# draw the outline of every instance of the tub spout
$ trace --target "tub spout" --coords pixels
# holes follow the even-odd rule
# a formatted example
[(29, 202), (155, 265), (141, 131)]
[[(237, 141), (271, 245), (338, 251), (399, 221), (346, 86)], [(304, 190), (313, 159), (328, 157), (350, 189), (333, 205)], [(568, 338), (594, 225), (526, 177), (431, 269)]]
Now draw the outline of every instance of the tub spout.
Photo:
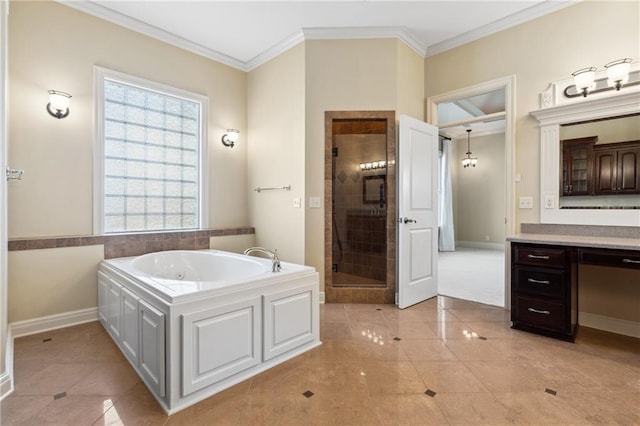
[(244, 255), (248, 255), (254, 252), (258, 252), (266, 254), (272, 259), (272, 272), (279, 272), (281, 269), (281, 265), (277, 253), (277, 248), (273, 251), (262, 247), (250, 247), (244, 251)]

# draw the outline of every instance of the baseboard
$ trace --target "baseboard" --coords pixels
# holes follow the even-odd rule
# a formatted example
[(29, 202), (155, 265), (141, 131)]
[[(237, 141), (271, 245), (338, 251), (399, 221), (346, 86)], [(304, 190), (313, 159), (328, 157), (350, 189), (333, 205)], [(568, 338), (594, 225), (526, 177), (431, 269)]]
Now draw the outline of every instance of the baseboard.
[(325, 302), (325, 292), (319, 292), (319, 302), (320, 304), (324, 304)]
[(13, 337), (10, 328), (7, 332), (6, 344), (5, 349), (5, 367), (6, 371), (0, 375), (0, 401), (12, 393), (14, 389), (13, 384)]
[(97, 307), (62, 313), (49, 316), (16, 322), (9, 324), (10, 330), (15, 338), (71, 326), (98, 320), (97, 311)]
[(585, 312), (579, 312), (579, 324), (583, 326), (619, 334), (633, 337), (640, 338), (640, 323), (621, 319), (613, 318)]
[(488, 242), (466, 241), (455, 241), (456, 247), (460, 246), (461, 247), (475, 248), (482, 249), (496, 250), (505, 251), (505, 243), (492, 243)]

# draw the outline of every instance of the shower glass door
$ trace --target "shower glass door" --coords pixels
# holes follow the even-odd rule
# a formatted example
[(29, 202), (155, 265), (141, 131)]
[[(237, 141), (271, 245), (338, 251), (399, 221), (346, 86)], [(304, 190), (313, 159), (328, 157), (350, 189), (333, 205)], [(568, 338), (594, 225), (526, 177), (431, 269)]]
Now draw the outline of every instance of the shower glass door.
[(387, 220), (387, 193), (386, 120), (372, 119), (353, 119), (333, 120), (332, 175), (332, 270), (333, 286), (378, 287), (386, 287), (387, 244), (386, 240)]

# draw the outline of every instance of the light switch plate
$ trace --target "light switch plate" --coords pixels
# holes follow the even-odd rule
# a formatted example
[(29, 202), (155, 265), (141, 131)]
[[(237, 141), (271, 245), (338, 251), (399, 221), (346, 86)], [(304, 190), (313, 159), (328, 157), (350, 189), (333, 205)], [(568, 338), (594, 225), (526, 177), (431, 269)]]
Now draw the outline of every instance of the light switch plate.
[(320, 197), (310, 197), (309, 200), (309, 207), (312, 208), (320, 208), (321, 206), (321, 201)]
[(532, 209), (533, 207), (533, 197), (520, 197), (519, 200), (519, 208), (522, 209)]
[(299, 197), (295, 197), (293, 200), (293, 207), (296, 208), (301, 208), (301, 198)]
[(554, 196), (552, 195), (546, 195), (544, 199), (544, 205), (545, 209), (552, 209), (555, 207), (554, 204)]

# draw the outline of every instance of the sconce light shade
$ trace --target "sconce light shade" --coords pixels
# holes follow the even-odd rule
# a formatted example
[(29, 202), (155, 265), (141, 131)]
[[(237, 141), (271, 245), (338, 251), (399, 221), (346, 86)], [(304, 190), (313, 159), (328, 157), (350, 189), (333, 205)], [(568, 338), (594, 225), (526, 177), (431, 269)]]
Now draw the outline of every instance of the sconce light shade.
[(580, 92), (582, 93), (583, 97), (586, 97), (588, 93), (595, 88), (595, 75), (596, 67), (589, 67), (576, 71), (572, 74), (576, 88)]
[(60, 119), (64, 118), (68, 116), (70, 112), (69, 107), (71, 95), (67, 93), (59, 91), (53, 90), (49, 90), (49, 102), (46, 107), (49, 114), (56, 118)]
[(233, 129), (227, 129), (227, 131), (222, 137), (222, 144), (225, 146), (229, 147), (233, 147), (238, 139), (239, 135), (239, 130)]
[(631, 58), (625, 58), (619, 60), (613, 61), (605, 65), (607, 71), (607, 75), (608, 79), (607, 82), (610, 87), (615, 87), (616, 90), (620, 90), (621, 87), (629, 81), (629, 77)]

